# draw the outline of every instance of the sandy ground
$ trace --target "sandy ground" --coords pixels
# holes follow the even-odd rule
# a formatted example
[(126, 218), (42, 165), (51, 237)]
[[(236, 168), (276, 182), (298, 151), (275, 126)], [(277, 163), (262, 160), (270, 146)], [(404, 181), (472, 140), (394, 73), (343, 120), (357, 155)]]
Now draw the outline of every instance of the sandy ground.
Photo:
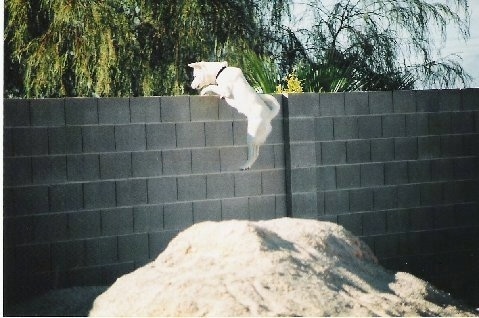
[(459, 308), (457, 303), (445, 293), (438, 290), (426, 282), (406, 273), (391, 273), (378, 265), (374, 255), (368, 247), (342, 227), (332, 223), (306, 220), (284, 218), (258, 222), (240, 221), (207, 222), (196, 224), (179, 234), (156, 260), (120, 278), (104, 293), (95, 300), (90, 316), (474, 316), (474, 312)]

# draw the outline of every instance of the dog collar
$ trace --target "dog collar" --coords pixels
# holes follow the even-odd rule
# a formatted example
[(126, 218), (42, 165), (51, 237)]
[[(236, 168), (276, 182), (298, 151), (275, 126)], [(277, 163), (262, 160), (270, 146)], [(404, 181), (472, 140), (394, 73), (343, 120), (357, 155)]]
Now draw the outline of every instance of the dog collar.
[(224, 66), (218, 71), (218, 73), (216, 75), (216, 80), (220, 74), (228, 67)]

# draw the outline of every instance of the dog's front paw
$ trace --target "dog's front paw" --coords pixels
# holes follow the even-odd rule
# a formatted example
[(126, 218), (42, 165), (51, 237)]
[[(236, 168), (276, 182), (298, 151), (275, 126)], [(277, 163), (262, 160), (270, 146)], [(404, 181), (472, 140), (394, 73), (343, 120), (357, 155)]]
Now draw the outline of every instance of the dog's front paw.
[(241, 171), (246, 171), (250, 169), (252, 167), (249, 165), (245, 165), (241, 167), (240, 168)]

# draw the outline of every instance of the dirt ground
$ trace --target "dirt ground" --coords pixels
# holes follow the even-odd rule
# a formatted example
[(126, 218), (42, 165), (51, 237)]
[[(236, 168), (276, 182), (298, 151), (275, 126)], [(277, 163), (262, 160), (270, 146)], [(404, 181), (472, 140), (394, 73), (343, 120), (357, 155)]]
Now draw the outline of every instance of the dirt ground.
[(120, 278), (104, 293), (96, 298), (90, 316), (475, 316), (475, 312), (462, 307), (447, 294), (408, 273), (392, 273), (377, 264), (375, 256), (365, 244), (342, 227), (328, 222), (285, 218), (258, 222), (240, 221), (207, 222), (196, 224), (179, 234), (156, 260), (135, 271)]

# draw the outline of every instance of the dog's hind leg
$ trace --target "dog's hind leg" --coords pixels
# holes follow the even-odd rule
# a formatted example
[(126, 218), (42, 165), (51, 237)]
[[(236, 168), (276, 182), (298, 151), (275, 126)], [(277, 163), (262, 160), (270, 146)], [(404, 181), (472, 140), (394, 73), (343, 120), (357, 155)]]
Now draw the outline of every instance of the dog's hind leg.
[(249, 135), (247, 135), (248, 153), (248, 157), (247, 162), (239, 169), (243, 170), (247, 170), (251, 168), (251, 167), (257, 159), (259, 155), (259, 145), (253, 143), (253, 139), (254, 138)]

